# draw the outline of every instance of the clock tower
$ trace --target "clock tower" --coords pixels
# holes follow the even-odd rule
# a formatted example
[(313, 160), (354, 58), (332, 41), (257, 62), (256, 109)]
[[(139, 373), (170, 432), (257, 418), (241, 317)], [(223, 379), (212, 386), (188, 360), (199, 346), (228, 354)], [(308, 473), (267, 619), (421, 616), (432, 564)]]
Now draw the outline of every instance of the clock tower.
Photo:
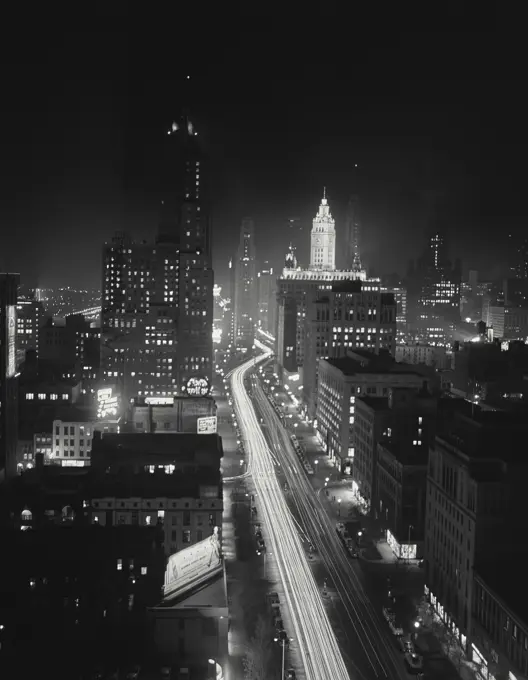
[(335, 229), (335, 221), (331, 215), (326, 196), (326, 189), (324, 189), (323, 197), (318, 212), (313, 220), (313, 224), (311, 234), (311, 252), (310, 269), (327, 270), (335, 270), (335, 242), (336, 238)]

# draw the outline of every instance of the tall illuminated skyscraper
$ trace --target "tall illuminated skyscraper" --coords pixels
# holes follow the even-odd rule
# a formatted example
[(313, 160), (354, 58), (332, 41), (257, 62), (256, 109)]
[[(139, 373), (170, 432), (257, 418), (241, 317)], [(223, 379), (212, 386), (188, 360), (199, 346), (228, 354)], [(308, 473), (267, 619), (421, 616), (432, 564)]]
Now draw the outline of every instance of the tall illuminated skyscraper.
[(257, 307), (258, 293), (257, 288), (255, 234), (254, 223), (251, 218), (245, 218), (242, 222), (234, 276), (235, 280), (233, 313), (234, 317), (234, 340), (236, 345), (243, 348), (252, 348), (254, 340), (255, 327), (257, 320)]
[(318, 211), (313, 221), (311, 236), (311, 250), (310, 269), (335, 270), (335, 250), (336, 244), (335, 221), (332, 217), (326, 196), (326, 188)]
[(361, 271), (362, 267), (360, 253), (360, 233), (359, 210), (359, 197), (356, 195), (352, 195), (347, 206), (345, 230), (346, 246), (346, 268), (355, 271)]
[(18, 384), (16, 368), (16, 335), (17, 317), (16, 312), (18, 289), (20, 278), (19, 274), (3, 273), (0, 276), (0, 481), (13, 477), (16, 473), (16, 461), (18, 414)]
[(213, 291), (214, 279), (211, 263), (211, 241), (209, 212), (203, 200), (202, 181), (204, 158), (198, 139), (198, 132), (186, 113), (167, 130), (166, 156), (162, 174), (162, 198), (160, 223), (155, 244), (135, 244), (124, 234), (119, 234), (103, 248), (102, 367), (105, 383), (116, 385), (127, 401), (137, 397), (168, 397), (185, 394), (188, 381), (192, 378), (203, 378), (210, 383), (212, 378)]

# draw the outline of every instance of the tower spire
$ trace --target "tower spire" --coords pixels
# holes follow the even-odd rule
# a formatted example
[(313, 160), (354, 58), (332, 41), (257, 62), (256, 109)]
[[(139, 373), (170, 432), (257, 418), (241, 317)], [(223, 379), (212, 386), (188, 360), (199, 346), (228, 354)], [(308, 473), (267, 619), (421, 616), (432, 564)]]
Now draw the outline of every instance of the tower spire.
[(324, 186), (323, 197), (323, 199), (326, 199), (326, 186)]

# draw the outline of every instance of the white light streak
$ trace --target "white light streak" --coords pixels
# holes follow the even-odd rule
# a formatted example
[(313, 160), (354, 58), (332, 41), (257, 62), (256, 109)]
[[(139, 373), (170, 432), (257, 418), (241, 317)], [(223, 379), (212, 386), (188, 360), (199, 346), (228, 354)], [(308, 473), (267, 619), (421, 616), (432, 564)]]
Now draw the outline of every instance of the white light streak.
[(289, 609), (294, 628), (293, 635), (298, 644), (307, 680), (347, 680), (349, 676), (323, 604), (320, 593), (310, 569), (296, 528), (275, 473), (275, 464), (269, 450), (251, 401), (244, 387), (244, 379), (258, 362), (266, 360), (270, 354), (269, 350), (259, 358), (250, 360), (231, 373), (231, 386), (238, 420), (248, 452), (251, 473), (259, 503), (259, 513), (268, 532), (284, 589), (286, 603)]

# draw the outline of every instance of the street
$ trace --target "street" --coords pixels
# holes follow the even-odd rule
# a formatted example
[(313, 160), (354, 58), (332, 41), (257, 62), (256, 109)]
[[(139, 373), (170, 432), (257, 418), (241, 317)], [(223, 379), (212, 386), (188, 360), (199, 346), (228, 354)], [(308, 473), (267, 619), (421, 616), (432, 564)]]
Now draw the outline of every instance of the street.
[[(279, 419), (262, 388), (260, 381), (255, 377), (253, 381), (253, 398), (259, 414), (263, 418), (271, 447), (281, 465), (281, 472), (290, 490), (292, 511), (307, 537), (316, 548), (317, 558), (313, 568), (322, 593), (326, 579), (328, 594), (335, 595), (328, 607), (330, 616), (339, 632), (341, 648), (351, 677), (374, 678), (408, 678), (401, 656), (397, 651), (387, 624), (366, 595), (365, 577), (357, 561), (352, 561), (346, 553), (336, 532), (334, 522), (329, 517), (318, 494), (314, 490), (292, 445), (290, 435)], [(308, 547), (306, 541), (305, 555), (307, 559)]]
[(231, 373), (231, 386), (236, 414), (248, 456), (248, 468), (254, 488), (259, 517), (266, 534), (283, 587), (284, 601), (292, 627), (291, 634), (295, 642), (303, 669), (308, 680), (343, 680), (349, 676), (319, 588), (310, 567), (295, 520), (289, 510), (277, 471), (279, 464), (277, 457), (270, 451), (244, 382), (252, 372), (255, 365), (267, 359), (268, 355), (264, 354), (254, 360), (250, 360)]

